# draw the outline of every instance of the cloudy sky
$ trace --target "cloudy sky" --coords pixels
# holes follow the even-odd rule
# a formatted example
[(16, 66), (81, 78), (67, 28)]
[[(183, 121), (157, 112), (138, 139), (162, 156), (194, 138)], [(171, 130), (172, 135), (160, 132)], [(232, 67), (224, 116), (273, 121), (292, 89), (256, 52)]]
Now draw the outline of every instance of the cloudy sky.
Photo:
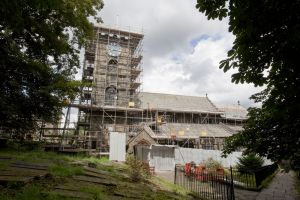
[(195, 9), (196, 0), (154, 0), (150, 1), (140, 0), (104, 0), (105, 5), (100, 13), (105, 25), (144, 32), (145, 36), (143, 47), (143, 66), (144, 70), (142, 91), (189, 95), (203, 96), (207, 93), (209, 98), (217, 105), (222, 105), (237, 104), (238, 99), (243, 107), (248, 107), (254, 104), (249, 99), (250, 95), (259, 91), (259, 88), (254, 88), (253, 85), (238, 85), (231, 83), (230, 77), (233, 72), (225, 73), (218, 68), (218, 62), (226, 57), (226, 52), (231, 48), (234, 38), (231, 33), (228, 33), (228, 21), (208, 21), (204, 15)]

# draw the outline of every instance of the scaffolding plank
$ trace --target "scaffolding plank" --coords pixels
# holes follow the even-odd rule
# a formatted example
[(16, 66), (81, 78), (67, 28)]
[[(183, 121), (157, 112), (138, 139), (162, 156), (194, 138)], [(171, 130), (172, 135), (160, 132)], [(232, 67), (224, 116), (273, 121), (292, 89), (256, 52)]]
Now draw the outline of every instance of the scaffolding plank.
[(47, 171), (41, 170), (25, 169), (15, 168), (11, 168), (11, 167), (6, 170), (1, 170), (0, 175), (1, 176), (12, 176), (27, 177), (42, 178), (48, 175), (49, 173)]
[(77, 185), (68, 186), (70, 185), (59, 185), (54, 188), (56, 189), (64, 190), (73, 191), (78, 191), (78, 187), (75, 186)]
[(105, 179), (96, 178), (96, 177), (80, 176), (74, 176), (73, 179), (80, 181), (94, 183), (102, 185), (111, 186), (116, 186), (117, 184), (113, 181)]
[(48, 168), (47, 166), (41, 165), (32, 164), (26, 163), (20, 163), (16, 162), (11, 164), (10, 163), (10, 167), (21, 168), (31, 169), (38, 170), (47, 170)]
[(102, 170), (97, 169), (85, 166), (84, 168), (86, 171), (96, 173), (102, 175), (110, 175), (110, 172), (109, 172)]
[(25, 184), (30, 182), (35, 179), (33, 178), (35, 177), (31, 177), (17, 176), (4, 176), (0, 175), (0, 185), (6, 185), (10, 183), (14, 183)]
[(12, 160), (12, 157), (8, 156), (0, 156), (0, 161), (3, 160)]
[(104, 179), (110, 178), (106, 175), (97, 173), (88, 171), (84, 171), (83, 174), (86, 176), (99, 178)]

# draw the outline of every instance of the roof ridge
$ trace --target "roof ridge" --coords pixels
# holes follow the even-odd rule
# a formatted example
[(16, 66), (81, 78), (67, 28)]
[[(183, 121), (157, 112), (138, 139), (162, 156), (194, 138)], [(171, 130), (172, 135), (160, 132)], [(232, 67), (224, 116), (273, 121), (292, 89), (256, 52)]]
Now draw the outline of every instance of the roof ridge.
[(146, 93), (151, 94), (159, 94), (163, 95), (176, 96), (190, 97), (199, 98), (207, 98), (204, 96), (197, 96), (189, 95), (177, 94), (165, 93), (151, 92), (140, 92), (140, 94)]
[(217, 111), (222, 111), (220, 110), (219, 109), (208, 97), (207, 95), (206, 97), (207, 99)]

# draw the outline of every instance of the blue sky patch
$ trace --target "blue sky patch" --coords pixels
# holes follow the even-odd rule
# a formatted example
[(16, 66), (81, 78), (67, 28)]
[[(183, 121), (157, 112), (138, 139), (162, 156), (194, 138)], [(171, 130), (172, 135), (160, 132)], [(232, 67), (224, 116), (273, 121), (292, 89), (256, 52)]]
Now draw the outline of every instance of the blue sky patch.
[(220, 35), (211, 36), (204, 34), (204, 35), (199, 36), (201, 37), (197, 37), (191, 40), (190, 43), (191, 46), (194, 47), (201, 41), (209, 39), (212, 39), (212, 41), (216, 41), (222, 38), (221, 37)]
[(206, 35), (202, 35), (199, 37), (195, 38), (190, 41), (190, 45), (193, 47), (194, 47), (202, 40), (206, 40), (211, 36), (209, 36), (205, 34)]

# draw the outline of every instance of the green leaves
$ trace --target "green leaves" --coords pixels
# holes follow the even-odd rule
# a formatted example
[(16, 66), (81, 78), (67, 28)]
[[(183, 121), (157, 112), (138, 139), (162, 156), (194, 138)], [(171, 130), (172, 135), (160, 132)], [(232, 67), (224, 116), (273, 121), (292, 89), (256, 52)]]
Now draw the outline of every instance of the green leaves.
[(228, 10), (225, 6), (225, 0), (197, 0), (196, 8), (201, 12), (205, 12), (205, 14), (208, 18), (208, 20), (217, 18), (220, 20), (221, 20), (226, 17), (227, 17)]
[(73, 80), (73, 75), (79, 67), (79, 49), (89, 39), (93, 36), (93, 25), (89, 22), (88, 17), (98, 17), (98, 11), (102, 8), (103, 4), (101, 0), (71, 0), (67, 1), (57, 0), (46, 0), (42, 1), (36, 0), (4, 0), (0, 2), (0, 77), (0, 127), (9, 131), (14, 130), (23, 133), (33, 130), (37, 125), (37, 121), (42, 121), (49, 122), (57, 120), (61, 114), (62, 107), (65, 106), (64, 99), (73, 99), (78, 93), (82, 83)]
[(244, 127), (244, 131), (227, 139), (224, 153), (229, 153), (236, 149), (243, 147), (246, 152), (256, 152), (262, 156), (266, 155), (275, 161), (283, 158), (290, 159), (296, 159), (295, 155), (299, 155), (300, 133), (300, 92), (299, 88), (300, 82), (299, 58), (300, 52), (300, 36), (299, 19), (300, 5), (298, 1), (286, 0), (250, 0), (246, 1), (228, 0), (198, 0), (196, 7), (199, 11), (205, 13), (208, 19), (223, 18), (227, 15), (229, 19), (229, 30), (235, 37), (232, 49), (228, 51), (226, 58), (220, 62), (220, 69), (226, 72), (234, 68), (238, 69), (231, 77), (233, 83), (252, 83), (256, 86), (266, 86), (265, 90), (250, 97), (256, 102), (262, 102), (262, 108), (253, 108), (249, 109), (249, 117)]
[(243, 172), (245, 173), (257, 170), (258, 169), (264, 164), (264, 160), (260, 157), (254, 154), (255, 153), (251, 153), (247, 155), (244, 155), (238, 159), (239, 161), (237, 165), (239, 172), (243, 173)]
[(226, 72), (230, 69), (229, 60), (222, 60), (220, 63), (219, 69), (220, 68), (221, 70), (222, 68), (224, 72)]

